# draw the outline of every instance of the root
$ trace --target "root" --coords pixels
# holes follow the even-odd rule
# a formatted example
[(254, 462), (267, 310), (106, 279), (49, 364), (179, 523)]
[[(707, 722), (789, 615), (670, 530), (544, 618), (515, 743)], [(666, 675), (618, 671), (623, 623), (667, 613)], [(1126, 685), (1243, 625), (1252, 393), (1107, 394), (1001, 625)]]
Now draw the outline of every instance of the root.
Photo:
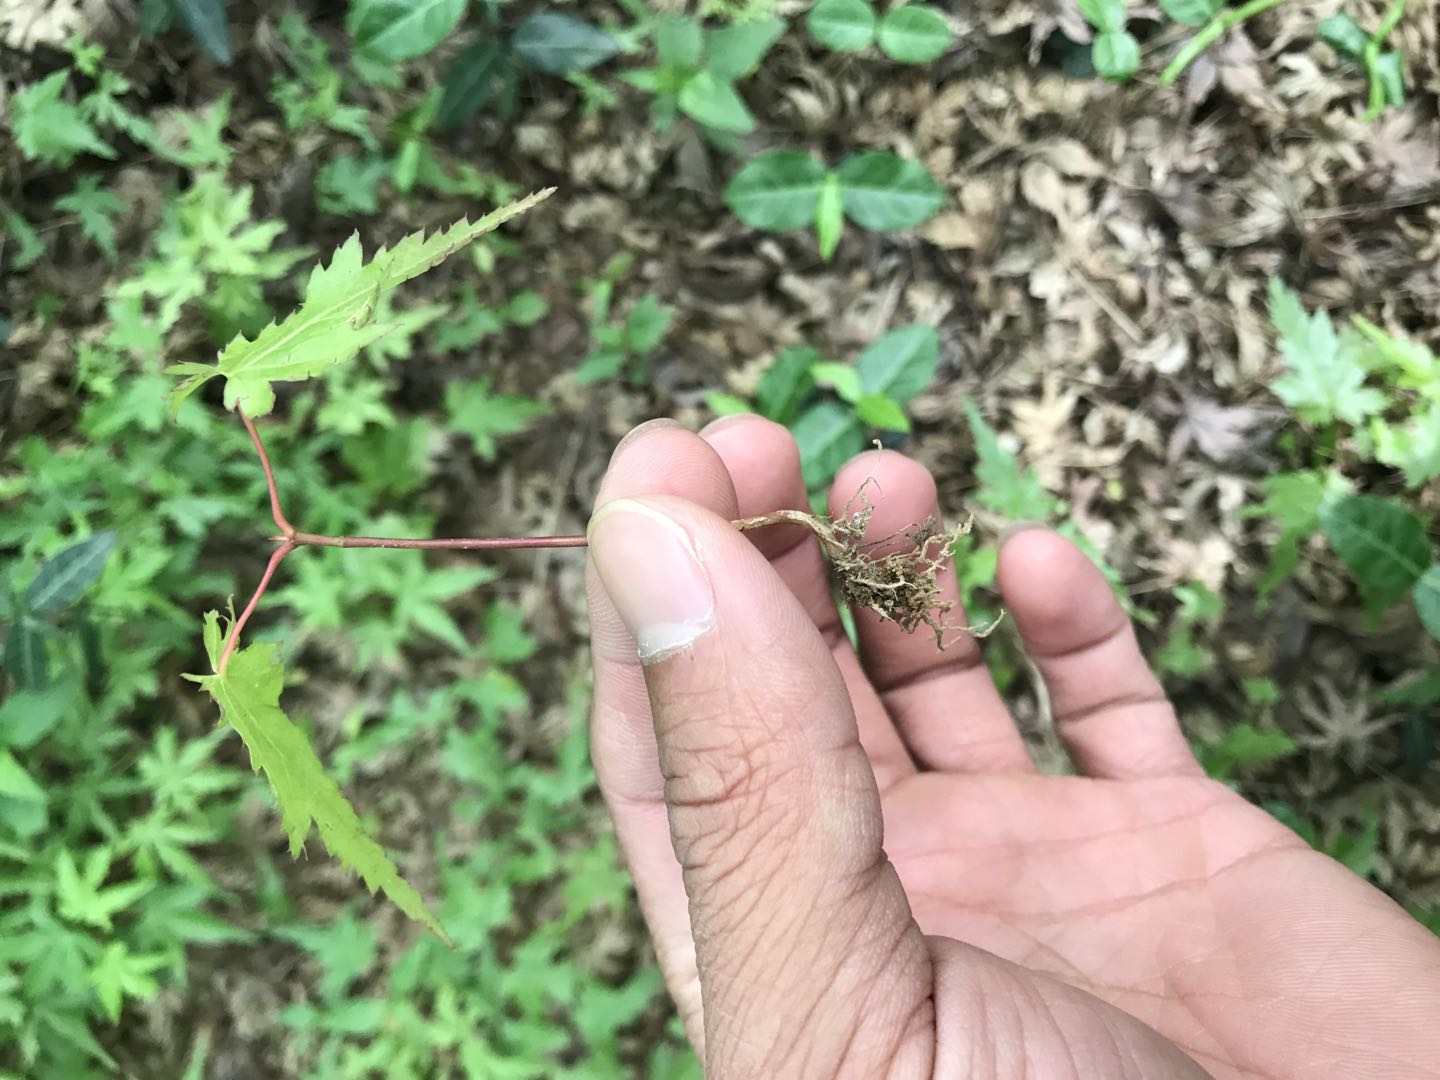
[[(973, 638), (987, 637), (999, 623), (999, 618), (984, 628), (946, 622), (947, 614), (958, 605), (941, 597), (938, 574), (951, 564), (955, 544), (972, 530), (973, 518), (946, 532), (933, 519), (869, 543), (864, 538), (875, 509), (862, 488), (835, 520), (796, 510), (782, 510), (733, 522), (740, 532), (780, 524), (794, 524), (810, 530), (819, 540), (826, 557), (835, 572), (843, 599), (854, 608), (866, 608), (910, 634), (923, 625), (933, 631), (938, 651), (947, 648), (946, 634), (960, 633)], [(869, 550), (904, 537), (913, 547), (876, 557)]]

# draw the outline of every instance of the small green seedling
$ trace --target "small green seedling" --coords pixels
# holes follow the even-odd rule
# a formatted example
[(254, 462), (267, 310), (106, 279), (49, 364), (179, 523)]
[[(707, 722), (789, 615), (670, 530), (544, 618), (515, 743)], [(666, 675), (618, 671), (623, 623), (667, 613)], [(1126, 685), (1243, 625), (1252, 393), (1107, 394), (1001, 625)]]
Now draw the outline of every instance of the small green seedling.
[(1098, 74), (1113, 81), (1126, 81), (1134, 75), (1140, 65), (1140, 50), (1138, 41), (1126, 28), (1126, 10), (1124, 0), (1078, 0), (1079, 11), (1097, 32), (1092, 43), (1092, 62)]
[[(517, 102), (520, 77), (527, 70), (545, 74), (575, 76), (607, 61), (617, 54), (620, 44), (609, 32), (573, 15), (557, 12), (541, 12), (525, 18), (508, 37), (493, 24), (489, 34), (457, 56), (444, 78), (442, 95), (436, 114), (436, 125), (443, 129), (456, 127), (488, 104), (495, 102), (502, 116), (509, 116)], [(493, 21), (496, 8), (486, 7)]]
[(591, 349), (575, 373), (577, 383), (590, 384), (625, 374), (632, 385), (643, 385), (648, 379), (650, 358), (667, 333), (675, 314), (675, 308), (662, 304), (654, 294), (647, 293), (621, 318), (611, 318), (616, 285), (633, 263), (633, 255), (622, 253), (611, 260), (598, 278), (584, 284), (590, 299), (590, 325)]
[(953, 40), (950, 29), (943, 15), (933, 8), (917, 4), (905, 4), (890, 11), (880, 20), (868, 0), (821, 0), (811, 10), (807, 18), (807, 30), (817, 42), (834, 51), (848, 53), (860, 52), (877, 43), (881, 51), (893, 60), (909, 64), (925, 64), (937, 59), (948, 51)]
[(754, 411), (791, 429), (799, 446), (804, 476), (811, 491), (824, 487), (845, 462), (868, 446), (872, 431), (907, 432), (911, 429), (903, 407), (930, 384), (939, 362), (939, 336), (933, 327), (913, 323), (886, 333), (863, 351), (853, 366), (825, 361), (814, 348), (800, 347), (783, 350), (765, 372), (757, 386), (754, 405), (730, 395), (712, 394), (706, 401), (720, 414)]
[[(98, 647), (98, 633), (85, 610), (76, 605), (85, 591), (99, 577), (115, 545), (116, 534), (107, 530), (69, 545), (43, 563), (24, 592), (0, 591), (0, 605), (9, 624), (0, 661), (21, 690), (44, 690), (50, 683), (50, 649), (52, 641), (77, 641), (85, 654), (87, 671), (99, 670), (99, 659), (91, 653)], [(73, 633), (61, 634), (61, 625)]]
[(945, 195), (936, 180), (919, 162), (880, 150), (853, 154), (832, 171), (809, 153), (793, 150), (777, 150), (761, 155), (742, 168), (732, 179), (725, 191), (726, 202), (742, 221), (756, 229), (780, 232), (815, 226), (822, 258), (830, 259), (839, 244), (846, 218), (865, 229), (884, 233), (912, 228), (932, 217), (942, 206)]
[(1342, 12), (1322, 20), (1317, 27), (1318, 36), (1343, 56), (1363, 66), (1369, 83), (1369, 93), (1366, 120), (1375, 120), (1386, 107), (1400, 107), (1405, 101), (1403, 58), (1396, 50), (1382, 51), (1386, 40), (1404, 14), (1405, 0), (1393, 0), (1374, 32), (1368, 36), (1349, 14)]
[(662, 132), (669, 130), (683, 113), (706, 131), (730, 136), (747, 134), (755, 130), (755, 119), (737, 91), (736, 83), (752, 74), (786, 27), (779, 18), (764, 18), (706, 31), (696, 18), (676, 16), (658, 20), (653, 29), (657, 66), (630, 71), (621, 76), (626, 82), (653, 95), (652, 114), (656, 128)]
[(1185, 679), (1197, 677), (1214, 663), (1214, 651), (1201, 647), (1196, 640), (1197, 632), (1214, 629), (1224, 613), (1223, 599), (1201, 582), (1190, 582), (1177, 585), (1172, 592), (1179, 603), (1167, 640), (1155, 657), (1156, 668), (1162, 673)]

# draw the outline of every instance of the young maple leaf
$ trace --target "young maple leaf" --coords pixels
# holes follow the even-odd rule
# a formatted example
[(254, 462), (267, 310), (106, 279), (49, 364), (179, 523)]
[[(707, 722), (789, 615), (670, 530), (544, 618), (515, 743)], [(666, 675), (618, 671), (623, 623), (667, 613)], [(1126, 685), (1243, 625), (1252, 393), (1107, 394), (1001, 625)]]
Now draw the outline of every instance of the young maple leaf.
[(1306, 313), (1297, 294), (1277, 278), (1271, 278), (1269, 289), (1271, 319), (1281, 338), (1281, 349), (1287, 372), (1272, 384), (1271, 390), (1305, 422), (1320, 424), (1342, 421), (1357, 426), (1386, 407), (1386, 398), (1380, 391), (1363, 385), (1369, 372), (1365, 362), (1366, 350), (1359, 336), (1348, 331), (1338, 336), (1327, 312)]
[[(184, 676), (202, 686), (216, 702), (224, 719), (240, 734), (256, 771), (264, 771), (277, 797), (292, 856), (298, 857), (313, 822), (327, 850), (346, 867), (356, 870), (372, 892), (380, 890), (408, 916), (428, 928), (448, 944), (449, 939), (438, 919), (427, 907), (419, 892), (406, 882), (378, 842), (367, 833), (355, 811), (335, 783), (325, 773), (304, 732), (278, 707), (284, 671), (276, 656), (277, 646), (269, 642), (255, 644), (231, 654), (224, 674)], [(217, 666), (222, 641), (218, 613), (211, 611), (205, 618), (205, 640), (212, 664)]]
[(271, 382), (307, 379), (350, 358), (391, 329), (373, 318), (381, 297), (396, 286), (427, 271), (481, 235), (536, 205), (552, 192), (546, 189), (509, 204), (473, 222), (463, 220), (428, 237), (419, 232), (406, 237), (390, 249), (382, 249), (366, 264), (357, 233), (335, 251), (329, 266), (319, 265), (312, 271), (301, 306), (280, 323), (271, 323), (251, 341), (240, 334), (221, 351), (215, 364), (184, 363), (171, 367), (170, 372), (189, 376), (171, 396), (172, 413), (196, 390), (217, 375), (226, 377), (225, 405), (254, 417), (271, 412), (275, 399)]

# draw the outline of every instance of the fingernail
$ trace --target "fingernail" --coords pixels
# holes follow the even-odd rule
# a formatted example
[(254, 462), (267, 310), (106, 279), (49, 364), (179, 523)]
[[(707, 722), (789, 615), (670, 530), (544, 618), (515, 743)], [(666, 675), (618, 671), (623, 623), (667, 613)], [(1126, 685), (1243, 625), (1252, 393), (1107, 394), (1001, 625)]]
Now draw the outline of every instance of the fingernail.
[(653, 430), (668, 428), (684, 428), (679, 422), (669, 417), (660, 417), (643, 422), (626, 433), (617, 444), (612, 454), (612, 461), (618, 457), (622, 449), (640, 437)]
[(749, 422), (758, 418), (755, 413), (738, 413), (719, 417), (702, 428), (699, 433), (702, 439), (726, 429), (735, 424), (743, 422)]
[(1049, 528), (1042, 522), (1022, 521), (1013, 522), (1003, 528), (998, 537), (997, 546), (1002, 545), (1012, 537), (1026, 531)]
[(590, 521), (588, 534), (591, 556), (607, 592), (637, 644), (638, 657), (644, 664), (654, 663), (684, 649), (715, 626), (715, 602), (711, 585), (690, 535), (680, 524), (653, 506), (633, 499), (618, 499), (605, 504)]

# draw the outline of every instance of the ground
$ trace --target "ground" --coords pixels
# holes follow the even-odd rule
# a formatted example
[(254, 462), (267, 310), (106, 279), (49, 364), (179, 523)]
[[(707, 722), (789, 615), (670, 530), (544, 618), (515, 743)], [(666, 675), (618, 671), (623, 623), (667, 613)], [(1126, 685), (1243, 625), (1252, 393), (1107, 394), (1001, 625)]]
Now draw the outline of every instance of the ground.
[[(787, 34), (743, 92), (760, 121), (751, 148), (801, 144), (831, 157), (875, 147), (919, 157), (946, 189), (945, 209), (913, 234), (849, 232), (828, 264), (808, 234), (760, 235), (728, 213), (718, 194), (736, 165), (686, 124), (657, 134), (641, 94), (610, 78), (616, 104), (591, 115), (562, 79), (526, 77), (513, 119), (483, 116), (440, 138), (446, 152), (523, 190), (555, 186), (557, 194), (508, 232), (522, 247), (481, 284), (491, 301), (532, 289), (548, 302), (547, 316), (433, 360), (421, 352), (394, 367), (386, 402), (401, 419), (434, 413), (452, 381), (485, 374), (499, 390), (540, 400), (549, 413), (503, 443), (495, 460), (445, 451), (421, 491), (400, 486), (394, 498), (445, 534), (581, 533), (611, 447), (636, 422), (666, 414), (693, 428), (708, 421), (707, 393), (748, 394), (776, 350), (804, 343), (845, 361), (890, 326), (919, 320), (941, 331), (939, 376), (911, 406), (915, 432), (896, 445), (933, 469), (948, 514), (975, 514), (982, 543), (1003, 523), (973, 505), (975, 450), (962, 403), (973, 402), (1116, 569), (1137, 609), (1154, 617), (1141, 636), (1158, 651), (1176, 623), (1175, 586), (1198, 581), (1225, 599), (1223, 615), (1197, 632), (1204, 670), (1167, 680), (1190, 736), (1213, 743), (1240, 716), (1289, 732), (1302, 752), (1240, 778), (1250, 797), (1288, 804), (1332, 841), (1368, 845), (1363, 869), (1406, 905), (1440, 905), (1440, 782), (1428, 720), (1364, 698), (1436, 657), (1399, 615), (1369, 626), (1341, 568), (1317, 554), (1263, 611), (1254, 601), (1274, 529), (1243, 512), (1264, 476), (1297, 463), (1293, 422), (1267, 389), (1282, 365), (1266, 318), (1266, 280), (1276, 274), (1336, 317), (1356, 311), (1440, 347), (1440, 4), (1414, 0), (1401, 27), (1411, 101), (1372, 122), (1363, 120), (1364, 78), (1338, 67), (1310, 29), (1338, 3), (1289, 3), (1224, 37), (1172, 91), (1157, 87), (1153, 70), (1127, 86), (1061, 72), (1058, 34), (1087, 35), (1068, 2), (982, 2), (949, 10), (957, 47), (920, 69), (820, 52), (799, 31)], [(316, 164), (345, 139), (332, 131), (289, 132), (270, 98), (271, 79), (287, 70), (269, 6), (231, 3), (235, 64), (220, 68), (178, 31), (146, 44), (105, 4), (54, 5), (60, 31), (15, 38), (2, 54), (10, 94), (66, 64), (65, 37), (83, 25), (133, 85), (126, 99), (141, 116), (231, 95), (232, 185), (254, 185), (254, 216), (286, 223), (276, 243), (326, 253), (356, 228), (371, 246), (475, 211), (466, 196), (384, 194), (375, 214), (315, 214), (311, 195)], [(149, 154), (131, 148), (105, 169), (125, 198), (113, 266), (58, 225), (49, 255), (26, 274), (7, 274), (3, 312), (14, 324), (0, 378), (0, 451), (33, 438), (75, 440), (74, 346), (104, 320), (104, 289), (148, 249), (173, 179)], [(315, 998), (320, 969), (293, 941), (271, 935), (252, 945), (195, 949), (188, 982), (126, 1012), (131, 1021), (101, 1037), (129, 1076), (156, 1076), (207, 1030), (215, 1047), (206, 1076), (290, 1076), (313, 1064), (279, 1021), (281, 1006)], [(549, 770), (582, 723), (586, 660), (581, 557), (564, 551), (495, 558), (503, 577), (454, 609), (468, 633), (493, 597), (514, 602), (536, 647), (510, 667), (530, 706), (499, 715), (495, 747), (503, 762)], [(271, 808), (256, 794), (233, 837), (205, 849), (205, 867), (239, 897), (233, 916), (251, 928), (265, 922), (257, 896), (275, 887), (312, 923), (357, 911), (381, 943), (374, 982), (414, 936), (386, 905), (356, 902), (358, 886), (315, 851), (291, 864)], [(447, 743), (421, 738), (419, 748), (389, 745), (355, 767), (346, 791), (381, 822), (385, 840), (432, 890), (431, 833), (448, 827), (450, 844), (479, 843), (518, 827), (515, 807), (454, 826), (455, 786), (441, 769)], [(397, 693), (439, 687), (474, 670), (423, 645), (362, 669), (341, 629), (326, 629), (295, 645), (293, 694), (325, 759)], [(679, 311), (644, 380), (577, 388), (571, 375), (588, 348), (584, 283), (622, 251), (636, 256), (617, 293), (625, 304), (650, 291)], [(253, 531), (209, 539), (207, 568), (229, 584), (185, 601), (197, 619), (194, 652), (165, 656), (155, 703), (197, 738), (214, 718), (179, 674), (199, 665), (198, 615), (230, 589), (243, 597), (258, 573), (268, 523), (257, 497)], [(603, 905), (564, 932), (566, 956), (617, 987), (651, 962), (634, 909)], [(0, 142), (4, 200), (36, 222), (69, 185), (64, 170), (38, 169)], [(497, 932), (501, 957), (556, 911), (563, 876), (523, 884)], [(654, 989), (619, 1037), (618, 1060), (637, 1071), (668, 1038), (664, 998)], [(1044, 702), (1022, 666), (1009, 689), (1021, 722), (1046, 760), (1056, 760)], [(608, 829), (593, 789), (551, 839), (562, 852), (588, 848)], [(441, 78), (460, 42), (407, 68), (406, 101)], [(407, 302), (453, 302), (462, 273), (447, 267), (413, 288)], [(205, 357), (204, 321), (187, 320), (167, 343), (167, 360)], [(310, 25), (343, 55), (341, 18), (313, 8)], [(1242, 687), (1263, 676), (1279, 686), (1278, 703), (1257, 711)], [(1175, 34), (1133, 13), (1157, 50)], [(586, 1), (575, 10), (601, 22), (620, 10)], [(51, 322), (33, 315), (44, 295), (60, 298)], [(391, 91), (373, 90), (371, 107), (392, 116)], [(1440, 511), (1440, 488), (1420, 492), (1421, 510)], [(269, 625), (294, 630), (297, 620), (277, 608)], [(283, 282), (270, 290), (281, 309), (294, 293)], [(1353, 7), (1373, 24), (1380, 4)]]

